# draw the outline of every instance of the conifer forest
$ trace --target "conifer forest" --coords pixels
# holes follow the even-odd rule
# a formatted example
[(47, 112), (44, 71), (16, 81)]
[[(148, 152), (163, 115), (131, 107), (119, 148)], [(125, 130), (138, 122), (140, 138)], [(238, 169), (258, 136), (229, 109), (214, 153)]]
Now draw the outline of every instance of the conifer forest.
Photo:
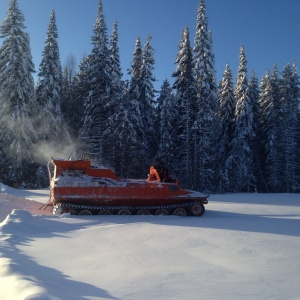
[[(150, 162), (162, 161), (172, 176), (178, 178), (183, 187), (209, 193), (222, 192), (277, 192), (292, 193), (300, 191), (300, 122), (299, 79), (295, 64), (287, 64), (283, 70), (278, 70), (276, 65), (259, 80), (254, 72), (248, 75), (246, 49), (241, 44), (237, 76), (234, 80), (229, 64), (225, 66), (221, 81), (216, 82), (214, 55), (206, 10), (205, 0), (198, 0), (196, 34), (191, 37), (189, 28), (185, 27), (178, 35), (179, 42), (175, 70), (171, 75), (175, 81), (171, 84), (166, 78), (157, 92), (154, 87), (155, 77), (154, 71), (155, 61), (150, 34), (144, 45), (136, 38), (128, 79), (123, 80), (118, 43), (118, 23), (115, 22), (109, 36), (103, 12), (102, 0), (98, 1), (97, 16), (91, 37), (92, 51), (82, 57), (77, 67), (71, 57), (63, 67), (60, 60), (55, 10), (51, 11), (49, 25), (45, 30), (46, 38), (38, 71), (34, 67), (31, 54), (30, 39), (24, 24), (25, 18), (16, 0), (10, 0), (6, 18), (0, 23), (0, 37), (2, 42), (0, 46), (0, 182), (14, 187), (27, 188), (49, 187), (47, 162), (60, 151), (60, 157), (90, 158), (94, 164), (112, 168), (121, 178), (147, 178)], [(33, 74), (36, 70), (38, 79), (34, 80)]]

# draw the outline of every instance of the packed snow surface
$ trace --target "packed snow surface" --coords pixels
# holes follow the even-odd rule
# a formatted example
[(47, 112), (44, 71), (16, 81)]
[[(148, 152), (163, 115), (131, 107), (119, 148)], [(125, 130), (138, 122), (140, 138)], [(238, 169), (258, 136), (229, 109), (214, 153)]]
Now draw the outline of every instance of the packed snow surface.
[(119, 299), (123, 300), (146, 299), (262, 299), (300, 299), (300, 262), (299, 258), (300, 240), (300, 194), (239, 194), (211, 195), (203, 217), (153, 216), (71, 216), (66, 214), (59, 217), (51, 215), (51, 209), (39, 209), (48, 199), (48, 190), (32, 191), (16, 190), (0, 185), (0, 245), (0, 300), (15, 300), (70, 299), (74, 300), (95, 299)]

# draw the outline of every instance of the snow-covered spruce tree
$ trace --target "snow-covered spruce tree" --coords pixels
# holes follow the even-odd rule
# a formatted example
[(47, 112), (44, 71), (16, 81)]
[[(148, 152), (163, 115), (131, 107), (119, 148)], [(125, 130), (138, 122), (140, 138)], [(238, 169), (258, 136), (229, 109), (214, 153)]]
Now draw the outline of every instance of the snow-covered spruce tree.
[(156, 155), (156, 160), (163, 162), (165, 166), (169, 168), (169, 171), (172, 171), (175, 162), (177, 147), (175, 143), (176, 139), (176, 124), (178, 116), (177, 110), (176, 99), (172, 91), (172, 88), (168, 80), (164, 80), (163, 84), (162, 84), (159, 97), (157, 99), (157, 126), (156, 130), (158, 133), (158, 151)]
[(118, 43), (118, 26), (116, 21), (115, 21), (111, 35), (109, 45), (110, 56), (111, 62), (111, 83), (110, 96), (107, 104), (108, 110), (108, 127), (104, 133), (106, 142), (110, 149), (108, 160), (109, 165), (118, 173), (123, 177), (124, 175), (122, 167), (122, 164), (126, 165), (128, 161), (121, 161), (124, 156), (123, 152), (129, 151), (125, 147), (129, 145), (122, 145), (123, 139), (122, 134), (125, 132), (119, 132), (120, 128), (120, 123), (124, 124), (121, 116), (123, 114), (125, 109), (123, 101), (123, 86), (121, 78), (122, 78), (122, 74), (120, 62), (120, 57)]
[(128, 168), (130, 169), (130, 173), (140, 177), (145, 175), (148, 170), (149, 155), (147, 147), (147, 138), (145, 128), (144, 129), (142, 106), (141, 100), (142, 94), (143, 80), (142, 76), (143, 60), (143, 50), (141, 44), (140, 37), (137, 37), (131, 65), (131, 69), (128, 71), (131, 76), (129, 84), (128, 92), (125, 96), (126, 106), (128, 110), (128, 116), (130, 119), (130, 123), (135, 129), (134, 136), (130, 137), (130, 140), (132, 143), (130, 147), (132, 151), (131, 156), (132, 161), (129, 163)]
[(281, 166), (283, 157), (280, 148), (281, 143), (280, 139), (282, 138), (280, 126), (281, 128), (280, 119), (281, 121), (280, 104), (279, 85), (278, 72), (275, 65), (272, 76), (269, 71), (267, 71), (261, 82), (261, 92), (259, 100), (260, 110), (261, 112), (260, 117), (261, 131), (259, 137), (263, 146), (261, 160), (261, 165), (264, 176), (264, 181), (267, 187), (266, 192), (277, 192), (281, 191), (282, 181)]
[(239, 65), (236, 84), (235, 93), (236, 104), (235, 113), (235, 131), (231, 146), (232, 152), (231, 156), (227, 160), (227, 165), (231, 165), (233, 169), (233, 180), (230, 181), (233, 182), (232, 190), (238, 192), (250, 192), (256, 190), (256, 181), (252, 171), (253, 161), (253, 154), (251, 150), (251, 142), (254, 138), (255, 134), (253, 128), (253, 105), (250, 97), (247, 70), (247, 62), (243, 45), (240, 50)]
[(69, 133), (72, 138), (77, 138), (78, 134), (78, 127), (80, 123), (78, 119), (76, 121), (75, 118), (78, 114), (78, 109), (81, 113), (79, 114), (82, 115), (83, 111), (79, 109), (83, 108), (82, 107), (81, 103), (77, 103), (76, 100), (75, 88), (74, 86), (77, 66), (76, 65), (76, 59), (73, 54), (69, 54), (65, 63), (63, 67), (62, 81), (61, 104), (61, 109), (64, 121), (68, 128)]
[(299, 77), (297, 73), (297, 67), (295, 63), (293, 63), (292, 68), (292, 75), (294, 102), (295, 106), (294, 107), (296, 111), (295, 116), (295, 120), (296, 124), (295, 128), (296, 140), (296, 147), (295, 151), (296, 153), (296, 157), (295, 162), (296, 166), (295, 170), (296, 174), (293, 187), (293, 191), (295, 191), (299, 192), (300, 190), (300, 158), (299, 139), (300, 131), (298, 130), (300, 127), (300, 118), (299, 120), (300, 114), (299, 116), (300, 108), (300, 84)]
[(136, 126), (140, 126), (141, 122), (139, 114), (135, 113), (135, 111), (131, 111), (131, 108), (136, 109), (136, 107), (131, 107), (129, 96), (129, 86), (130, 84), (128, 80), (123, 81), (123, 95), (115, 113), (113, 122), (115, 125), (115, 135), (117, 138), (116, 143), (116, 147), (120, 149), (119, 158), (115, 162), (114, 166), (116, 171), (119, 176), (127, 178), (133, 178), (139, 175), (140, 176), (145, 176), (140, 170), (135, 167), (139, 165), (139, 162), (134, 155), (138, 155), (138, 148), (140, 128)]
[(175, 90), (175, 94), (177, 105), (178, 115), (176, 127), (176, 131), (177, 137), (175, 142), (177, 147), (175, 171), (177, 176), (180, 180), (182, 185), (189, 188), (195, 188), (194, 184), (195, 172), (194, 165), (195, 167), (195, 157), (192, 131), (192, 127), (194, 123), (196, 106), (195, 107), (196, 97), (193, 74), (193, 64), (192, 49), (190, 43), (189, 29), (187, 27), (183, 29), (179, 46), (179, 50), (176, 59), (177, 67), (175, 71), (172, 75), (175, 79), (173, 86)]
[[(114, 113), (110, 118), (109, 123), (112, 124), (114, 130), (113, 135), (115, 138), (113, 151), (115, 152), (114, 161), (114, 169), (119, 176), (125, 178), (133, 178), (143, 176), (145, 176), (145, 172), (140, 169), (141, 162), (145, 159), (139, 156), (141, 144), (140, 146), (141, 124), (141, 119), (135, 110), (137, 107), (132, 105), (129, 101), (127, 92), (124, 97), (120, 98), (119, 103)], [(144, 164), (142, 168), (146, 168)]]
[(232, 78), (232, 71), (227, 63), (219, 88), (219, 101), (218, 118), (219, 122), (218, 145), (218, 173), (219, 183), (217, 187), (218, 191), (230, 191), (230, 186), (232, 186), (229, 181), (232, 176), (233, 171), (230, 165), (228, 167), (225, 163), (232, 151), (231, 144), (233, 137), (235, 129), (235, 108), (236, 104), (234, 94), (234, 88)]
[[(72, 116), (70, 112), (70, 123), (73, 124), (72, 127), (74, 134), (73, 138), (80, 136), (80, 132), (83, 126), (84, 118), (85, 106), (85, 102), (84, 102), (87, 98), (89, 94), (89, 87), (90, 87), (88, 79), (88, 73), (90, 62), (90, 56), (84, 54), (78, 67), (78, 72), (74, 78), (72, 86), (73, 90), (72, 92), (74, 96), (74, 106), (72, 109)], [(78, 152), (84, 152), (85, 146), (78, 142), (76, 146)]]
[(282, 141), (281, 147), (283, 154), (283, 163), (282, 167), (283, 179), (283, 192), (295, 192), (298, 188), (299, 184), (296, 172), (297, 168), (297, 130), (298, 126), (299, 82), (296, 72), (296, 67), (287, 64), (284, 69), (280, 83), (280, 89), (282, 117), (281, 127)]
[(115, 21), (111, 35), (110, 40), (109, 47), (111, 63), (112, 80), (110, 93), (111, 91), (111, 97), (117, 98), (111, 101), (115, 102), (114, 106), (117, 106), (119, 100), (122, 96), (123, 87), (122, 78), (123, 74), (122, 73), (120, 61), (120, 56), (118, 42), (119, 39), (118, 34), (118, 25), (116, 21)]
[(298, 103), (298, 111), (297, 115), (298, 115), (297, 119), (298, 123), (297, 128), (297, 168), (296, 172), (297, 176), (297, 180), (298, 186), (296, 188), (298, 193), (300, 189), (300, 98), (299, 96)]
[(85, 108), (83, 126), (81, 132), (81, 137), (87, 152), (93, 161), (100, 165), (106, 165), (108, 162), (109, 149), (104, 136), (104, 132), (106, 131), (108, 124), (107, 122), (108, 110), (107, 104), (110, 96), (111, 80), (111, 61), (108, 46), (107, 27), (104, 18), (102, 0), (99, 0), (97, 16), (93, 30), (92, 43), (92, 52), (90, 55), (88, 72), (87, 77), (89, 89), (89, 93), (84, 100), (84, 106)]
[(0, 170), (0, 180), (9, 185), (19, 185), (30, 176), (29, 171), (32, 161), (33, 143), (36, 137), (32, 123), (32, 119), (35, 115), (35, 101), (34, 82), (32, 74), (34, 73), (34, 65), (32, 60), (29, 35), (23, 30), (26, 28), (24, 24), (25, 19), (18, 5), (17, 0), (10, 0), (7, 16), (0, 26), (0, 32), (3, 43), (0, 49), (0, 147), (1, 151)]
[(252, 141), (251, 139), (250, 145), (251, 151), (253, 154), (253, 163), (252, 167), (254, 176), (256, 178), (258, 191), (265, 191), (267, 187), (265, 181), (261, 164), (262, 160), (263, 146), (262, 142), (260, 138), (261, 129), (260, 118), (260, 109), (259, 102), (260, 92), (258, 80), (254, 71), (252, 73), (249, 83), (249, 92), (250, 100), (252, 104), (253, 114), (253, 127), (254, 137)]
[[(55, 11), (52, 9), (44, 48), (42, 55), (42, 60), (39, 67), (38, 80), (38, 84), (36, 90), (37, 101), (39, 106), (38, 133), (40, 142), (42, 143), (46, 142), (52, 148), (58, 150), (58, 153), (53, 153), (53, 155), (58, 154), (63, 155), (60, 151), (65, 150), (66, 146), (71, 147), (67, 150), (72, 151), (72, 145), (70, 137), (65, 125), (61, 110), (62, 78), (62, 71), (59, 52), (58, 41), (58, 32), (56, 22)], [(57, 148), (57, 140), (61, 146), (61, 150)]]
[(155, 94), (154, 83), (156, 80), (153, 74), (154, 66), (155, 62), (154, 57), (154, 50), (151, 44), (152, 37), (149, 34), (143, 49), (143, 63), (141, 71), (141, 77), (142, 81), (140, 102), (141, 104), (141, 110), (144, 132), (145, 132), (148, 152), (148, 157), (153, 158), (157, 150), (158, 143), (155, 137), (154, 125), (155, 108)]
[(195, 157), (193, 169), (195, 170), (193, 177), (198, 180), (195, 186), (198, 190), (214, 191), (216, 186), (215, 173), (217, 157), (217, 133), (218, 125), (217, 119), (218, 97), (216, 80), (215, 76), (214, 57), (212, 50), (212, 40), (211, 33), (208, 29), (208, 22), (206, 14), (205, 0), (200, 0), (198, 8), (196, 32), (193, 51), (194, 55), (193, 60), (194, 66), (193, 75), (194, 73), (196, 91), (197, 95), (196, 120), (193, 127), (194, 145), (194, 155)]

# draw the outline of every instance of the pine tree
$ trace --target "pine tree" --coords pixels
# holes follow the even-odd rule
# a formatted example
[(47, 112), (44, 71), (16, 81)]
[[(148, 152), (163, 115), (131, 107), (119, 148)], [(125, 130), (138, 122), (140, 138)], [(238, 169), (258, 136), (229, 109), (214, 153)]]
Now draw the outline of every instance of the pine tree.
[(92, 42), (93, 47), (89, 60), (89, 67), (87, 76), (89, 93), (84, 100), (84, 105), (85, 109), (84, 116), (83, 127), (81, 131), (81, 137), (88, 153), (93, 161), (100, 165), (104, 165), (108, 164), (109, 149), (106, 143), (104, 135), (108, 125), (107, 123), (108, 109), (107, 104), (110, 96), (111, 82), (111, 78), (110, 55), (108, 47), (107, 27), (104, 18), (103, 11), (102, 0), (99, 0), (97, 16), (93, 31)]
[(158, 105), (157, 108), (157, 126), (156, 130), (159, 134), (158, 135), (158, 151), (156, 155), (156, 159), (161, 162), (171, 170), (175, 163), (177, 147), (175, 143), (176, 139), (176, 130), (173, 129), (176, 128), (176, 123), (178, 116), (175, 96), (172, 91), (172, 88), (168, 80), (164, 80), (163, 85), (162, 83), (160, 94), (157, 100)]
[(261, 142), (260, 135), (261, 132), (260, 115), (259, 99), (260, 93), (258, 80), (254, 71), (253, 70), (249, 83), (249, 95), (251, 104), (253, 111), (253, 128), (254, 136), (250, 143), (251, 152), (253, 153), (253, 164), (252, 168), (253, 170), (253, 174), (257, 181), (257, 186), (258, 190), (263, 191), (266, 189), (266, 182), (265, 184), (261, 163), (262, 160), (261, 155), (263, 151), (263, 146)]
[(233, 186), (234, 190), (239, 192), (243, 191), (248, 192), (253, 191), (256, 189), (254, 176), (252, 171), (253, 161), (253, 154), (251, 150), (250, 144), (255, 136), (253, 129), (253, 107), (250, 96), (247, 69), (247, 62), (243, 45), (240, 50), (240, 55), (238, 72), (235, 91), (236, 104), (235, 113), (235, 130), (234, 137), (232, 141), (232, 154), (227, 161), (228, 165), (232, 164), (233, 170)]
[(149, 35), (143, 49), (143, 63), (141, 69), (141, 76), (142, 82), (140, 99), (141, 107), (141, 111), (144, 131), (146, 136), (147, 150), (149, 157), (153, 157), (157, 150), (155, 139), (153, 123), (155, 111), (154, 112), (155, 102), (155, 94), (154, 83), (156, 80), (153, 74), (154, 66), (155, 62), (154, 57), (154, 50), (151, 44), (152, 37)]
[[(69, 133), (65, 127), (65, 125), (61, 110), (62, 78), (62, 69), (60, 59), (58, 41), (58, 32), (56, 24), (56, 20), (55, 11), (52, 9), (42, 58), (38, 75), (39, 83), (37, 87), (36, 93), (40, 111), (39, 116), (38, 129), (39, 127), (39, 138), (41, 142), (46, 142), (52, 146), (51, 148), (59, 152), (54, 154), (63, 155), (67, 153), (58, 153), (66, 150), (70, 152), (72, 150), (72, 146)], [(60, 146), (58, 149), (57, 141), (60, 140)], [(69, 145), (69, 149), (65, 148)]]
[(156, 80), (153, 74), (154, 66), (155, 62), (154, 57), (154, 50), (151, 44), (152, 37), (149, 35), (143, 49), (143, 63), (141, 69), (141, 76), (143, 83), (141, 94), (141, 99), (142, 103), (141, 107), (143, 108), (145, 116), (145, 125), (151, 125), (148, 123), (152, 123), (151, 118), (151, 112), (154, 106), (155, 102), (155, 94), (154, 83)]
[(122, 97), (123, 97), (123, 91), (122, 74), (120, 62), (120, 57), (118, 43), (118, 26), (116, 21), (113, 26), (112, 33), (110, 39), (109, 48), (111, 61), (112, 79), (111, 83), (110, 96), (109, 100), (107, 104), (108, 110), (108, 126), (104, 134), (108, 145), (110, 150), (109, 153), (109, 165), (115, 169), (115, 171), (119, 172), (123, 178), (124, 173), (121, 165), (127, 162), (122, 161), (123, 153), (122, 144), (123, 143), (119, 141), (122, 140), (122, 133), (119, 132), (120, 127), (119, 126), (121, 122), (123, 125), (122, 114), (124, 109), (125, 109)]
[(254, 71), (253, 70), (249, 83), (249, 93), (252, 104), (253, 110), (253, 128), (255, 136), (259, 135), (260, 127), (259, 125), (260, 115), (259, 98), (260, 92), (258, 80)]
[(194, 43), (194, 72), (195, 84), (197, 95), (196, 120), (194, 126), (195, 163), (194, 168), (195, 172), (194, 176), (198, 181), (195, 186), (201, 190), (214, 191), (216, 183), (215, 180), (215, 175), (217, 152), (217, 117), (218, 99), (214, 65), (214, 56), (212, 52), (212, 39), (211, 34), (208, 29), (208, 22), (206, 14), (205, 0), (200, 0), (197, 17), (196, 35)]
[(176, 167), (175, 165), (176, 174), (180, 179), (182, 185), (191, 188), (194, 184), (193, 180), (194, 176), (193, 170), (194, 160), (195, 159), (194, 154), (192, 131), (192, 127), (195, 119), (195, 105), (196, 97), (193, 74), (193, 62), (192, 49), (190, 43), (189, 30), (187, 27), (183, 29), (179, 46), (179, 49), (176, 60), (177, 66), (176, 70), (172, 76), (176, 78), (173, 87), (176, 92), (176, 98), (178, 113), (177, 126), (176, 124), (177, 132), (177, 136), (176, 143), (178, 151), (177, 150)]
[(264, 182), (266, 182), (267, 187), (267, 191), (278, 192), (281, 190), (282, 180), (280, 168), (282, 159), (282, 153), (280, 149), (281, 140), (280, 127), (280, 112), (278, 86), (279, 85), (277, 68), (275, 66), (272, 77), (268, 70), (261, 82), (261, 92), (259, 100), (261, 114), (260, 118), (261, 130), (259, 137), (263, 147), (261, 158), (261, 164), (264, 175)]
[(125, 96), (121, 98), (115, 112), (111, 117), (109, 121), (112, 125), (114, 130), (113, 136), (115, 137), (114, 142), (114, 147), (112, 151), (114, 152), (114, 168), (118, 175), (124, 178), (134, 178), (144, 176), (146, 175), (141, 168), (141, 161), (145, 160), (140, 155), (140, 142), (141, 126), (140, 128), (141, 121), (137, 113), (131, 109), (135, 109), (129, 101), (128, 96), (128, 92)]
[(111, 93), (111, 97), (121, 98), (123, 86), (122, 81), (122, 73), (120, 61), (120, 56), (118, 43), (119, 39), (118, 32), (118, 25), (116, 21), (115, 21), (110, 39), (110, 43), (109, 50), (111, 60), (112, 80)]
[(298, 193), (300, 189), (300, 98), (298, 101), (298, 116), (297, 121), (298, 119), (297, 136), (297, 155), (297, 171), (296, 169), (297, 178), (296, 178), (298, 183), (296, 187), (295, 188), (297, 191)]
[(149, 162), (149, 158), (147, 150), (147, 139), (146, 132), (144, 127), (143, 118), (142, 105), (141, 101), (142, 93), (143, 82), (142, 78), (143, 56), (143, 51), (140, 39), (140, 37), (137, 37), (131, 65), (131, 69), (128, 71), (131, 76), (129, 84), (128, 92), (125, 96), (125, 102), (128, 112), (128, 120), (130, 124), (134, 129), (130, 137), (132, 153), (131, 154), (131, 164), (129, 168), (131, 169), (130, 174), (135, 174), (140, 177), (144, 175), (147, 171), (147, 163)]
[(33, 143), (36, 137), (31, 118), (34, 116), (35, 108), (35, 101), (34, 82), (32, 74), (34, 73), (34, 65), (32, 60), (29, 35), (24, 31), (26, 27), (24, 24), (25, 19), (23, 14), (18, 6), (17, 0), (10, 0), (7, 16), (2, 23), (0, 27), (1, 38), (4, 39), (0, 52), (0, 145), (1, 159), (0, 164), (1, 178), (4, 183), (18, 185), (25, 179), (32, 160), (33, 148)]
[(36, 173), (35, 175), (36, 179), (35, 183), (33, 187), (38, 189), (45, 188), (49, 187), (49, 184), (48, 171), (46, 167), (46, 166), (39, 165), (37, 168)]
[(139, 87), (141, 84), (141, 77), (142, 79), (141, 71), (143, 64), (143, 52), (140, 38), (139, 35), (136, 39), (135, 48), (133, 53), (133, 57), (130, 70), (128, 70), (128, 75), (132, 75), (131, 76), (129, 87), (129, 91), (131, 95), (132, 94), (135, 93), (135, 97), (139, 97), (141, 92)]
[(82, 106), (76, 102), (75, 86), (76, 68), (77, 68), (76, 63), (76, 59), (74, 55), (70, 54), (67, 58), (65, 65), (64, 63), (62, 78), (61, 106), (61, 110), (64, 122), (67, 125), (70, 136), (71, 135), (72, 139), (77, 138), (78, 134), (78, 128), (79, 124), (78, 120), (74, 121), (74, 117), (78, 115), (77, 110)]
[(294, 117), (295, 127), (294, 125), (296, 138), (295, 139), (295, 162), (295, 176), (293, 182), (292, 188), (294, 192), (299, 192), (300, 190), (300, 172), (296, 172), (298, 171), (300, 166), (299, 151), (299, 143), (298, 145), (299, 137), (299, 130), (300, 121), (299, 117), (300, 105), (300, 86), (299, 77), (297, 73), (297, 67), (295, 63), (293, 63), (292, 68), (292, 81), (293, 103), (293, 107), (295, 110)]
[(286, 65), (282, 74), (282, 78), (280, 84), (280, 88), (282, 116), (281, 128), (282, 140), (282, 149), (284, 157), (282, 169), (283, 175), (284, 192), (295, 192), (298, 187), (296, 171), (297, 167), (297, 135), (296, 137), (298, 123), (299, 87), (299, 81), (296, 72), (295, 66), (290, 66), (290, 64)]
[(218, 170), (219, 182), (218, 191), (229, 191), (231, 186), (229, 180), (232, 176), (233, 169), (228, 166), (227, 167), (225, 163), (227, 159), (232, 151), (230, 147), (231, 145), (235, 129), (235, 108), (236, 104), (234, 94), (234, 89), (232, 79), (232, 72), (228, 64), (227, 64), (224, 72), (223, 77), (220, 83), (219, 94), (219, 100), (218, 119), (219, 123), (218, 146)]
[[(74, 134), (73, 138), (79, 137), (82, 129), (84, 120), (85, 104), (85, 99), (87, 99), (89, 94), (89, 86), (90, 88), (88, 77), (88, 73), (90, 62), (90, 56), (86, 55), (83, 55), (78, 68), (78, 72), (74, 78), (72, 86), (73, 86), (74, 102), (74, 106), (71, 111), (69, 115), (73, 118), (70, 121), (72, 129), (73, 127)], [(78, 152), (82, 152), (87, 147), (78, 141), (76, 147)]]

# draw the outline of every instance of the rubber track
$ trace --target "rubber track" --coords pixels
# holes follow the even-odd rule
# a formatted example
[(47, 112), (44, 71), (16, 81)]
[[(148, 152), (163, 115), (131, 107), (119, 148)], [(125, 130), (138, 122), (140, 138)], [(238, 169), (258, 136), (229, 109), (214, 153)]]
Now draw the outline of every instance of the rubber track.
[(200, 202), (195, 201), (191, 202), (178, 204), (164, 205), (163, 206), (159, 205), (155, 206), (95, 206), (83, 205), (63, 203), (58, 203), (58, 204), (54, 206), (53, 214), (55, 214), (55, 209), (60, 207), (65, 208), (63, 207), (72, 208), (78, 210), (89, 210), (92, 212), (93, 210), (100, 211), (102, 210), (117, 211), (126, 209), (131, 211), (134, 210), (138, 210), (145, 209), (149, 210), (162, 209), (174, 209), (179, 208), (188, 207), (196, 203), (202, 203)]

